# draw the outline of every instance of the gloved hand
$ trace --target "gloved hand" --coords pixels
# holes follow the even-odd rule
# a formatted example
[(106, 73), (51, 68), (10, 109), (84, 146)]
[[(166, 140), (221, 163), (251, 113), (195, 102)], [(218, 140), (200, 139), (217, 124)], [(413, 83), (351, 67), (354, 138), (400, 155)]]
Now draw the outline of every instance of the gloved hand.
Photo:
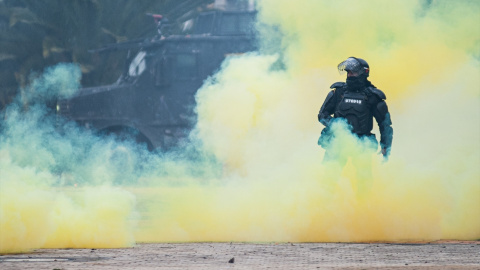
[(321, 147), (325, 149), (328, 145), (330, 142), (332, 138), (332, 134), (330, 128), (330, 126), (326, 126), (321, 132), (321, 134), (318, 140), (317, 144), (321, 146)]
[(384, 147), (382, 147), (379, 153), (380, 155), (380, 152), (383, 156), (383, 162), (387, 162), (390, 154), (390, 148)]
[(332, 119), (332, 117), (330, 115), (324, 116), (320, 114), (318, 114), (318, 121), (322, 124), (327, 127), (329, 126)]

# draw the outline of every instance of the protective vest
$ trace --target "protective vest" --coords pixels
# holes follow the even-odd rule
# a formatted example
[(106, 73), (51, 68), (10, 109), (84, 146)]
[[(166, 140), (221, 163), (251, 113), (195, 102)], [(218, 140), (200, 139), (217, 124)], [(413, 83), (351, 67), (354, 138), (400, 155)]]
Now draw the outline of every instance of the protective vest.
[(373, 116), (369, 106), (368, 99), (367, 95), (363, 92), (355, 92), (345, 91), (342, 96), (341, 99), (336, 108), (334, 115), (335, 118), (341, 117), (347, 120), (348, 124), (350, 124), (352, 128), (352, 132), (361, 135), (369, 135), (373, 127)]

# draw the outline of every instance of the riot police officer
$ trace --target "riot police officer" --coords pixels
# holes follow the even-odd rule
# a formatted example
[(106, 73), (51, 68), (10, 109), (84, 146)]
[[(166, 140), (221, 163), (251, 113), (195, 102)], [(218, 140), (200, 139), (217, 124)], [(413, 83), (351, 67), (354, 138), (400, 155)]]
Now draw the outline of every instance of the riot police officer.
[[(384, 93), (373, 85), (368, 79), (370, 71), (368, 63), (360, 58), (350, 57), (338, 65), (338, 69), (341, 74), (347, 73), (346, 83), (342, 82), (336, 82), (330, 87), (334, 90), (329, 92), (319, 112), (318, 117), (319, 122), (326, 126), (323, 130), (318, 142), (325, 150), (324, 163), (329, 169), (323, 180), (325, 189), (329, 194), (333, 194), (334, 183), (338, 179), (349, 157), (357, 171), (357, 181), (352, 182), (356, 187), (358, 199), (364, 198), (368, 193), (373, 182), (371, 159), (371, 154), (375, 152), (378, 147), (378, 142), (372, 131), (374, 117), (378, 124), (381, 135), (380, 140), (381, 152), (386, 161), (391, 149), (393, 134), (392, 124), (387, 105), (385, 101), (386, 97)], [(342, 129), (343, 133), (339, 133), (339, 125)], [(353, 138), (348, 141), (344, 138)]]
[(329, 88), (333, 89), (327, 96), (319, 112), (318, 117), (319, 122), (326, 126), (319, 140), (319, 145), (327, 149), (325, 158), (335, 158), (328, 154), (328, 144), (334, 135), (329, 129), (331, 124), (334, 120), (339, 118), (345, 120), (348, 124), (352, 133), (362, 139), (369, 139), (375, 142), (377, 149), (378, 143), (371, 131), (373, 127), (373, 118), (375, 118), (380, 130), (380, 140), (381, 152), (386, 160), (390, 153), (392, 143), (393, 133), (392, 124), (387, 105), (385, 101), (386, 97), (384, 93), (378, 89), (367, 79), (370, 73), (370, 69), (368, 63), (363, 59), (354, 57), (350, 57), (338, 65), (338, 69), (341, 74), (347, 73), (346, 83), (342, 82), (336, 82)]

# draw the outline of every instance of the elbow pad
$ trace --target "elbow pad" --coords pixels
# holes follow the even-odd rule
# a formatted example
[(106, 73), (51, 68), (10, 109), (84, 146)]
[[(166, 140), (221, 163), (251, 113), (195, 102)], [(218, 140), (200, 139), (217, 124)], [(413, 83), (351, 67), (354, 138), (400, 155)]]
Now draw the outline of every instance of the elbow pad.
[(391, 127), (392, 123), (390, 115), (387, 105), (385, 101), (382, 101), (378, 103), (377, 108), (378, 112), (383, 116), (383, 120), (379, 125), (380, 130), (381, 134), (381, 141), (380, 141), (382, 148), (387, 148), (387, 149), (391, 147), (393, 138), (393, 128)]
[[(389, 120), (390, 118), (388, 108), (388, 107), (385, 101), (382, 101), (377, 104), (377, 110), (379, 111), (380, 115), (385, 115), (386, 119), (387, 117), (387, 113), (388, 115)], [(390, 119), (390, 123), (391, 125), (391, 121)]]
[(318, 117), (319, 122), (326, 126), (328, 125), (331, 119), (332, 118), (328, 112), (326, 112), (326, 108), (328, 105), (332, 100), (334, 95), (334, 90), (330, 91), (325, 100), (319, 112)]

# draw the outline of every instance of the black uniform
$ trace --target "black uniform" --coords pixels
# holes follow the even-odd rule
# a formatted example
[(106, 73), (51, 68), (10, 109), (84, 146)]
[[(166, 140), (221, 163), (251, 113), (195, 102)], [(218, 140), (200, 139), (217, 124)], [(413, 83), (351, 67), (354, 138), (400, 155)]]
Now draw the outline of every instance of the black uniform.
[(385, 157), (389, 157), (393, 136), (393, 130), (391, 126), (391, 120), (387, 105), (385, 101), (386, 97), (382, 91), (376, 88), (367, 80), (365, 86), (352, 90), (343, 82), (334, 83), (331, 87), (333, 90), (328, 95), (318, 114), (318, 120), (326, 126), (319, 141), (320, 145), (325, 148), (328, 143), (328, 128), (332, 118), (344, 118), (351, 127), (351, 131), (359, 137), (369, 136), (375, 138), (371, 132), (373, 125), (373, 117), (377, 121), (381, 135), (380, 143), (381, 147), (386, 149)]

